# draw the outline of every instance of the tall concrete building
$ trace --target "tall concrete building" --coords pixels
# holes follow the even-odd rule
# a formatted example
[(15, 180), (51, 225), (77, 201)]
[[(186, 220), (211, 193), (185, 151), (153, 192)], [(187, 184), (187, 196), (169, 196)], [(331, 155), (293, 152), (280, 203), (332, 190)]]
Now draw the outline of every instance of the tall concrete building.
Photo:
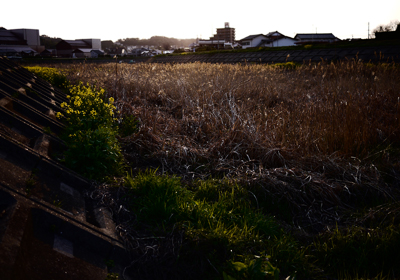
[(234, 43), (235, 39), (235, 28), (231, 28), (229, 25), (229, 22), (225, 22), (225, 27), (223, 28), (217, 28), (217, 34), (216, 34), (212, 37), (210, 37), (210, 40), (225, 40), (226, 43)]
[(17, 55), (28, 56), (32, 56), (44, 50), (44, 46), (40, 46), (40, 41), (39, 30), (35, 29), (14, 29), (8, 30), (4, 28), (0, 28), (0, 55), (14, 56)]

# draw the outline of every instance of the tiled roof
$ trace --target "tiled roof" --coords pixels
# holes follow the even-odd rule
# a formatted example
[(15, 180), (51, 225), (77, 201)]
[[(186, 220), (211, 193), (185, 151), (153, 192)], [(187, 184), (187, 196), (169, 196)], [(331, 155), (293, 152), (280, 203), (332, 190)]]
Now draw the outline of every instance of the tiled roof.
[(90, 51), (96, 53), (100, 55), (104, 54), (104, 52), (100, 50), (92, 50)]
[(298, 39), (303, 40), (314, 39), (338, 39), (331, 33), (307, 33), (303, 34), (296, 34), (295, 38)]
[(36, 51), (31, 48), (27, 46), (0, 46), (0, 49), (3, 53), (5, 49), (6, 50), (8, 51), (12, 50), (19, 53), (23, 52), (25, 53), (29, 53), (33, 52), (36, 53)]
[(240, 40), (240, 41), (247, 40), (251, 40), (259, 36), (264, 36), (265, 38), (265, 35), (261, 34), (257, 34), (255, 35), (250, 35)]
[(90, 46), (85, 42), (81, 40), (64, 40), (65, 42), (69, 44), (73, 47), (80, 48), (91, 48), (91, 46)]

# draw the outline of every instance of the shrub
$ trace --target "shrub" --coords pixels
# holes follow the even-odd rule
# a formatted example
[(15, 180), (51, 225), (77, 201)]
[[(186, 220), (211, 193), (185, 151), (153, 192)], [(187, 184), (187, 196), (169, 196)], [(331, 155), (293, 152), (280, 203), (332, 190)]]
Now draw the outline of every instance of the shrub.
[(123, 137), (129, 136), (138, 131), (139, 121), (132, 115), (127, 115), (123, 117), (119, 125), (119, 135)]
[(65, 154), (65, 162), (67, 166), (77, 171), (90, 178), (99, 179), (109, 175), (113, 175), (120, 174), (122, 170), (122, 156), (119, 145), (116, 139), (115, 131), (106, 126), (101, 126), (93, 130), (78, 130), (73, 134), (69, 134), (66, 140), (69, 148)]
[(67, 79), (62, 70), (60, 70), (55, 68), (45, 67), (41, 67), (37, 66), (35, 67), (24, 67), (28, 70), (43, 79), (47, 81), (54, 86), (55, 86), (62, 89), (67, 89), (69, 85), (69, 83)]
[(65, 155), (65, 161), (66, 165), (73, 169), (78, 171), (89, 178), (98, 179), (108, 176), (117, 174), (122, 171), (123, 160), (120, 148), (116, 138), (117, 132), (117, 125), (113, 117), (115, 108), (112, 97), (105, 101), (103, 89), (97, 89), (88, 85), (85, 86), (81, 83), (76, 86), (70, 87), (69, 103), (61, 103), (64, 113), (58, 112), (57, 117), (62, 119), (65, 118), (66, 126), (64, 138), (68, 146), (68, 150)]

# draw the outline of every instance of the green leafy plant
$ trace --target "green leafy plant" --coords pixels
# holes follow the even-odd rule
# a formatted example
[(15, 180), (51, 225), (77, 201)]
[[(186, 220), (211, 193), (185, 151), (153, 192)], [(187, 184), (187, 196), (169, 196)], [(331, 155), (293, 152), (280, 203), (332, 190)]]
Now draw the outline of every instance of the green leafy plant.
[(119, 276), (119, 274), (117, 273), (108, 273), (106, 279), (104, 280), (109, 280), (120, 279)]
[(123, 117), (118, 127), (118, 131), (120, 136), (125, 137), (131, 135), (134, 133), (136, 133), (138, 131), (139, 121), (132, 115), (127, 115)]
[(368, 278), (379, 276), (383, 272), (386, 274), (392, 273), (396, 275), (400, 272), (399, 267), (400, 257), (398, 253), (400, 249), (400, 231), (398, 225), (390, 225), (379, 228), (372, 228), (368, 229), (360, 227), (354, 227), (347, 229), (340, 229), (337, 227), (330, 232), (322, 234), (318, 237), (314, 243), (316, 250), (315, 255), (317, 259), (326, 270), (337, 276), (344, 275), (355, 277), (362, 276)]
[(264, 279), (270, 279), (279, 280), (279, 269), (271, 264), (268, 259), (269, 255), (265, 258), (261, 258), (260, 256), (253, 256), (256, 258), (245, 258), (244, 262), (235, 261), (237, 262), (231, 262), (231, 273), (229, 274), (223, 271), (223, 279), (226, 280), (253, 279), (251, 280)]
[(53, 132), (50, 127), (44, 127), (43, 130), (43, 132), (50, 135), (54, 133)]
[(117, 132), (117, 125), (114, 116), (115, 107), (113, 104), (114, 100), (110, 97), (106, 102), (104, 96), (104, 90), (80, 83), (76, 86), (70, 88), (69, 103), (64, 102), (61, 105), (65, 112), (58, 112), (57, 117), (64, 120), (67, 125), (65, 131), (64, 138), (68, 146), (64, 160), (66, 165), (90, 178), (97, 179), (112, 175), (120, 174), (123, 168), (123, 159), (118, 142), (116, 138)]
[(105, 259), (105, 263), (107, 267), (108, 268), (112, 268), (116, 265), (115, 264), (114, 260), (110, 259), (106, 260)]
[(26, 69), (55, 86), (62, 89), (66, 89), (69, 87), (69, 83), (67, 79), (62, 70), (56, 69), (57, 68), (45, 67), (36, 66), (34, 67), (25, 67)]
[(53, 205), (58, 208), (61, 208), (63, 204), (62, 200), (58, 198), (58, 196), (57, 194), (53, 200)]

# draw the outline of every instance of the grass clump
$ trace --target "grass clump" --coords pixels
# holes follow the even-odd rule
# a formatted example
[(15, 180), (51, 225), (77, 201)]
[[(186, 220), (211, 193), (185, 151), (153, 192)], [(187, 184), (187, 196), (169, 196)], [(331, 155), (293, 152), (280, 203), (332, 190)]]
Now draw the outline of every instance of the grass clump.
[[(176, 267), (180, 267), (190, 259), (191, 266), (198, 266), (198, 271), (191, 272), (192, 276), (199, 272), (198, 279), (225, 277), (225, 279), (265, 279), (259, 276), (263, 276), (269, 279), (276, 279), (280, 272), (287, 276), (298, 274), (304, 276), (311, 265), (304, 254), (305, 250), (292, 238), (284, 234), (281, 228), (272, 216), (268, 216), (251, 207), (250, 198), (247, 191), (242, 187), (233, 182), (226, 180), (214, 180), (196, 181), (191, 187), (183, 185), (178, 177), (164, 175), (158, 176), (155, 171), (140, 172), (136, 177), (127, 176), (126, 183), (130, 190), (129, 194), (130, 210), (137, 214), (137, 224), (134, 228), (149, 231), (158, 236), (175, 230), (180, 232), (183, 236), (182, 245), (179, 249), (179, 253), (174, 258)], [(249, 276), (256, 278), (245, 278)]]
[(399, 226), (394, 224), (381, 228), (377, 228), (353, 227), (340, 229), (337, 227), (331, 231), (320, 235), (314, 243), (316, 252), (315, 255), (319, 264), (328, 272), (339, 277), (346, 274), (346, 278), (353, 278), (361, 276), (369, 279), (383, 275), (391, 278), (395, 275), (399, 275), (400, 271), (399, 265), (400, 261), (400, 257), (399, 253), (400, 247), (400, 235)]
[(67, 89), (69, 85), (69, 82), (67, 78), (64, 74), (62, 70), (50, 67), (43, 67), (37, 66), (31, 67), (27, 66), (26, 69), (31, 72), (43, 79), (47, 81), (54, 86), (55, 86), (62, 89)]

